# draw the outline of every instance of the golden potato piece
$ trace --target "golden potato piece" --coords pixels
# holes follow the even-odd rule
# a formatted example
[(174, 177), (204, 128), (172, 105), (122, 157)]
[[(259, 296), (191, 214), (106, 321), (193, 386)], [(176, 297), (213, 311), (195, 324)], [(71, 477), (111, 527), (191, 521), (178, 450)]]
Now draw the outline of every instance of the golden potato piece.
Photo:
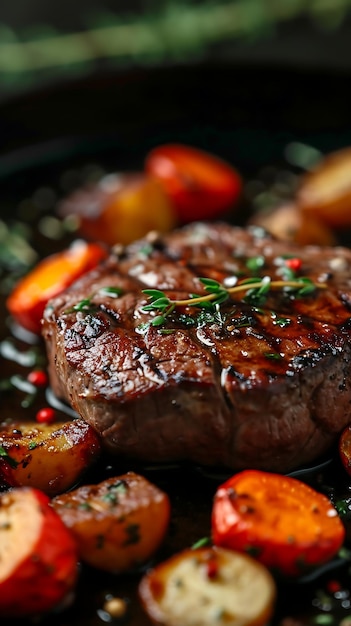
[(82, 475), (99, 455), (101, 447), (99, 438), (95, 431), (83, 420), (79, 419), (68, 422), (55, 422), (51, 424), (40, 424), (36, 422), (29, 422), (13, 423), (2, 427), (0, 434), (0, 477), (11, 486), (30, 486), (41, 490), (51, 497), (68, 489), (75, 485)]
[(80, 228), (82, 235), (95, 241), (99, 240), (110, 245), (118, 243), (127, 244), (145, 235), (150, 231), (167, 232), (176, 225), (176, 217), (168, 197), (157, 180), (145, 173), (112, 174), (105, 177), (98, 183), (81, 188), (64, 200), (59, 208), (59, 214), (63, 217), (75, 216), (79, 220)]
[(247, 555), (226, 549), (209, 547), (195, 550), (189, 549), (177, 554), (148, 572), (142, 579), (139, 588), (140, 597), (146, 611), (154, 622), (166, 626), (211, 626), (218, 623), (228, 626), (260, 626), (267, 623), (273, 612), (276, 590), (274, 580), (266, 568)]
[(317, 245), (335, 245), (335, 237), (332, 231), (323, 222), (319, 220), (317, 215), (314, 216), (302, 211), (299, 206), (293, 203), (287, 203), (276, 208), (268, 212), (259, 212), (253, 216), (250, 223), (261, 226), (278, 238), (284, 241), (294, 242), (300, 245), (306, 245), (310, 244)]
[(335, 228), (341, 228), (347, 226), (351, 226), (351, 148), (347, 148), (342, 150), (331, 153), (319, 162), (315, 168), (302, 177), (300, 187), (297, 193), (297, 201), (303, 212), (320, 220), (330, 227)]
[(53, 499), (52, 504), (76, 539), (81, 559), (93, 566), (107, 571), (118, 572), (129, 570), (141, 564), (151, 557), (161, 544), (167, 531), (170, 517), (170, 504), (168, 496), (162, 491), (143, 477), (132, 472), (106, 480), (97, 485), (85, 485)]

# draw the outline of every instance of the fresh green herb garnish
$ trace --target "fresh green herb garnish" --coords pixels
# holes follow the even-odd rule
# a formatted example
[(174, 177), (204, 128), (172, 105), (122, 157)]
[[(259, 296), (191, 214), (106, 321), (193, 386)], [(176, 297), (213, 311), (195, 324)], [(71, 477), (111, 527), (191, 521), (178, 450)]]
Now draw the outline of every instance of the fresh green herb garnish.
[(11, 457), (2, 445), (0, 445), (0, 457), (4, 459), (12, 469), (16, 469), (19, 464), (16, 460)]
[(271, 282), (270, 278), (267, 276), (261, 280), (260, 286), (253, 287), (253, 282), (256, 286), (257, 280), (255, 279), (249, 279), (245, 280), (240, 284), (246, 284), (250, 286), (244, 298), (245, 302), (251, 305), (256, 307), (260, 306), (264, 304), (268, 294), (270, 290)]
[(141, 256), (149, 257), (152, 253), (154, 250), (154, 246), (151, 244), (146, 243), (146, 244), (141, 247), (138, 251), (138, 254), (143, 255)]
[(115, 493), (111, 491), (105, 493), (102, 498), (103, 500), (112, 506), (116, 506), (118, 503), (118, 495)]
[(272, 360), (278, 360), (282, 359), (282, 356), (278, 353), (266, 353), (264, 354), (265, 358)]
[(239, 329), (239, 328), (243, 328), (251, 326), (254, 324), (254, 319), (252, 316), (244, 315), (244, 314), (239, 317), (232, 320), (234, 328)]
[[(176, 328), (161, 328), (159, 331), (159, 333), (163, 335), (167, 335), (174, 334), (176, 332)], [(149, 325), (147, 323), (146, 325), (146, 330)]]
[(150, 303), (141, 308), (143, 312), (154, 311), (158, 311), (161, 313), (153, 318), (149, 324), (146, 324), (145, 328), (147, 328), (150, 324), (154, 327), (161, 326), (164, 324), (166, 318), (174, 309), (176, 305), (176, 301), (172, 302), (162, 291), (154, 289), (147, 289), (142, 292), (149, 297)]
[(263, 256), (259, 255), (257, 256), (248, 258), (246, 262), (246, 267), (252, 272), (256, 272), (260, 269), (265, 265), (265, 260)]
[(290, 325), (292, 320), (289, 318), (283, 317), (279, 317), (274, 314), (272, 314), (273, 322), (273, 324), (281, 327), (282, 328), (286, 327), (286, 326)]
[(81, 311), (89, 309), (91, 306), (91, 298), (86, 298), (77, 303), (78, 304), (73, 305), (72, 310), (75, 311)]
[(101, 295), (106, 295), (111, 297), (116, 298), (123, 294), (123, 290), (120, 288), (116, 287), (106, 286), (107, 287), (103, 287), (97, 292)]
[(351, 515), (351, 498), (346, 498), (335, 502), (335, 507), (340, 516), (344, 517), (348, 516), (349, 518)]
[(280, 269), (280, 274), (284, 280), (289, 281), (295, 280), (296, 278), (296, 272), (292, 269), (287, 266), (283, 265)]
[(199, 314), (195, 318), (195, 322), (196, 326), (203, 326), (207, 324), (215, 324), (222, 325), (225, 321), (226, 318), (220, 310), (218, 304), (212, 306), (212, 308), (208, 310), (206, 309), (202, 309)]
[(195, 542), (191, 547), (191, 549), (195, 549), (194, 550), (199, 548), (211, 545), (211, 541), (210, 537), (203, 537)]
[(91, 301), (93, 299), (90, 297), (82, 300), (78, 302), (71, 307), (65, 310), (65, 314), (69, 314), (75, 312), (86, 312), (84, 313), (90, 312), (95, 308)]
[(312, 280), (307, 277), (300, 277), (298, 280), (304, 285), (298, 290), (297, 295), (299, 297), (303, 297), (311, 294), (315, 291), (316, 287)]
[[(95, 294), (78, 302), (64, 312), (67, 314), (74, 312), (88, 312), (92, 313), (98, 308), (97, 305), (92, 302), (92, 300)], [(98, 290), (96, 293), (100, 295), (106, 295), (113, 298), (117, 298), (124, 293), (121, 288), (112, 286), (105, 286)]]
[(122, 480), (120, 480), (115, 483), (108, 486), (108, 491), (103, 495), (103, 500), (107, 502), (113, 506), (117, 505), (119, 501), (119, 495), (125, 494), (127, 492), (128, 486), (126, 482)]
[(78, 509), (90, 511), (93, 507), (88, 503), (90, 502), (83, 502), (78, 505)]
[(117, 491), (120, 494), (125, 494), (128, 490), (128, 484), (125, 480), (121, 479), (115, 483), (109, 486), (108, 489)]
[(196, 305), (201, 307), (201, 305), (207, 305), (209, 300), (210, 300), (212, 304), (221, 304), (226, 301), (229, 297), (229, 293), (234, 288), (228, 289), (226, 288), (218, 282), (212, 279), (204, 278), (200, 278), (200, 282), (204, 285), (205, 289), (212, 297), (211, 299), (204, 299), (197, 295), (198, 294), (193, 295), (197, 302)]
[[(189, 298), (184, 300), (170, 299), (163, 291), (156, 289), (147, 289), (142, 292), (149, 297), (149, 303), (141, 308), (143, 312), (155, 311), (159, 313), (143, 328), (150, 326), (158, 327), (163, 325), (167, 317), (178, 307), (191, 306), (209, 310), (213, 314), (219, 311), (219, 305), (228, 300), (230, 296), (245, 291), (244, 301), (256, 308), (263, 305), (270, 291), (280, 289), (297, 299), (311, 294), (317, 289), (323, 289), (327, 285), (320, 283), (316, 284), (310, 279), (306, 277), (300, 277), (290, 281), (278, 280), (272, 281), (268, 275), (261, 279), (255, 278), (247, 278), (234, 286), (227, 288), (215, 280), (207, 278), (199, 278), (208, 294), (203, 295), (191, 294)], [(274, 323), (284, 326), (291, 322), (289, 318), (276, 318)], [(192, 325), (188, 315), (184, 323)], [(199, 323), (198, 317), (195, 323)]]

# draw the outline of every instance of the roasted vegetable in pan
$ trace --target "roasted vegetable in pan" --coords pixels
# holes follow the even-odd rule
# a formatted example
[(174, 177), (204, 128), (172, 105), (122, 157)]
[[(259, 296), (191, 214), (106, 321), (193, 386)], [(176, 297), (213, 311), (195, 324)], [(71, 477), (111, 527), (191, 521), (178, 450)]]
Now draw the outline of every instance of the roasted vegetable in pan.
[(50, 504), (47, 496), (35, 489), (26, 487), (14, 489), (0, 495), (0, 607), (1, 621), (7, 617), (27, 617), (49, 611), (65, 600), (66, 596), (73, 591), (77, 579), (78, 569), (77, 551), (74, 539)]
[(302, 177), (300, 186), (297, 193), (297, 201), (302, 210), (308, 215), (316, 218), (322, 221), (331, 228), (342, 228), (351, 226), (351, 148), (347, 148), (331, 153), (326, 156), (318, 163), (316, 167)]
[(148, 572), (143, 578), (139, 587), (139, 593), (145, 609), (154, 622), (166, 626), (212, 626), (216, 624), (224, 624), (228, 626), (260, 626), (267, 623), (273, 612), (276, 591), (273, 579), (267, 569), (247, 555), (221, 548), (208, 547), (195, 550), (188, 549), (172, 557)]
[(339, 440), (339, 452), (341, 461), (345, 469), (350, 476), (351, 474), (351, 425), (348, 425), (344, 430)]
[(170, 503), (167, 495), (143, 477), (132, 472), (108, 479), (97, 485), (84, 485), (70, 492), (54, 498), (52, 504), (76, 539), (81, 559), (94, 567), (113, 572), (122, 572), (136, 567), (151, 557), (161, 544), (168, 528), (170, 513)]
[(22, 279), (18, 283), (7, 299), (7, 307), (10, 313), (17, 322), (25, 328), (38, 335), (41, 329), (41, 320), (44, 308), (50, 298), (56, 296), (83, 274), (94, 267), (106, 256), (107, 252), (100, 244), (85, 242), (77, 239), (69, 248), (45, 258), (30, 272)]
[(65, 200), (61, 204), (59, 211), (62, 216), (75, 216), (78, 220), (80, 233), (86, 238), (112, 245), (117, 243), (127, 244), (136, 239), (140, 238), (150, 231), (166, 232), (176, 225), (176, 218), (168, 197), (159, 182), (147, 174), (141, 173), (112, 174), (104, 177), (99, 183), (82, 188), (74, 192)]
[(290, 202), (266, 211), (259, 211), (253, 215), (250, 223), (264, 228), (279, 239), (289, 242), (294, 242), (300, 245), (306, 245), (310, 244), (321, 245), (334, 245), (336, 240), (333, 231), (316, 216), (311, 215), (305, 211), (302, 211), (296, 203)]
[(295, 478), (254, 470), (246, 470), (235, 475), (218, 488), (214, 499), (212, 519), (213, 544), (220, 546), (249, 553), (270, 568), (289, 576), (298, 576), (329, 560), (337, 553), (343, 542), (345, 533), (344, 527), (335, 509), (328, 498)]
[(147, 155), (145, 163), (145, 170), (161, 183), (174, 208), (179, 221), (184, 223), (199, 219), (219, 218), (229, 209), (235, 205), (240, 195), (242, 186), (241, 177), (234, 167), (210, 153), (182, 144), (168, 144), (158, 146)]
[(101, 446), (99, 438), (95, 431), (84, 420), (78, 419), (70, 422), (55, 422), (50, 424), (33, 422), (12, 423), (0, 429), (0, 479), (11, 486), (30, 486), (41, 490), (51, 497), (64, 491), (75, 485), (87, 469), (99, 456)]

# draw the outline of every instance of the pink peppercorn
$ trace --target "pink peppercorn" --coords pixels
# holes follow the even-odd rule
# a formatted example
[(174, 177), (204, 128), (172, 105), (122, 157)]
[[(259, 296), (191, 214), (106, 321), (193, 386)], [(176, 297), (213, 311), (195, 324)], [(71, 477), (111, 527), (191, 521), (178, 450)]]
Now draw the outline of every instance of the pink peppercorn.
[(55, 412), (53, 408), (49, 407), (46, 407), (39, 410), (36, 415), (36, 421), (39, 423), (45, 423), (49, 424), (53, 422), (55, 419)]
[(218, 561), (212, 558), (206, 563), (206, 573), (208, 578), (211, 579), (215, 578), (218, 574)]
[(296, 271), (300, 270), (302, 266), (302, 262), (300, 258), (294, 257), (295, 258), (286, 259), (285, 264), (288, 268), (294, 271)]
[(43, 370), (33, 370), (28, 374), (27, 379), (30, 383), (37, 387), (45, 387), (48, 383), (48, 378), (46, 372)]
[(327, 584), (327, 588), (329, 592), (330, 593), (334, 594), (340, 591), (341, 589), (341, 585), (339, 581), (335, 580), (331, 579), (333, 580), (329, 580)]

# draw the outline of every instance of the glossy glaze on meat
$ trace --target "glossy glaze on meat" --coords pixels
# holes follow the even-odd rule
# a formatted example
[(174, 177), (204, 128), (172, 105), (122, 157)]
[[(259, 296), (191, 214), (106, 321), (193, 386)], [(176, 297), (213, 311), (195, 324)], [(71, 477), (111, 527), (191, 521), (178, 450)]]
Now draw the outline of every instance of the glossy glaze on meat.
[[(223, 224), (195, 223), (161, 238), (150, 236), (123, 249), (116, 249), (107, 260), (46, 306), (43, 324), (43, 335), (47, 346), (51, 383), (55, 393), (69, 402), (102, 436), (107, 448), (120, 456), (155, 462), (190, 460), (196, 463), (237, 469), (251, 467), (285, 472), (316, 459), (330, 447), (351, 417), (350, 333), (351, 325), (351, 252), (344, 248), (297, 247), (276, 241), (259, 229), (243, 229)], [(180, 299), (206, 292), (198, 277), (209, 277), (226, 284), (254, 276), (269, 276), (273, 281), (284, 278), (287, 258), (298, 258), (302, 263), (297, 274), (311, 278), (317, 287), (311, 295), (298, 298), (286, 289), (272, 290), (262, 306), (254, 306), (240, 293), (219, 306), (216, 314), (204, 321), (196, 307), (176, 308), (160, 327), (149, 324), (158, 311), (142, 311), (149, 300), (142, 290), (149, 288), (163, 290), (168, 297)], [(262, 267), (253, 271), (249, 261), (259, 257)], [(110, 288), (118, 288), (119, 296)]]

